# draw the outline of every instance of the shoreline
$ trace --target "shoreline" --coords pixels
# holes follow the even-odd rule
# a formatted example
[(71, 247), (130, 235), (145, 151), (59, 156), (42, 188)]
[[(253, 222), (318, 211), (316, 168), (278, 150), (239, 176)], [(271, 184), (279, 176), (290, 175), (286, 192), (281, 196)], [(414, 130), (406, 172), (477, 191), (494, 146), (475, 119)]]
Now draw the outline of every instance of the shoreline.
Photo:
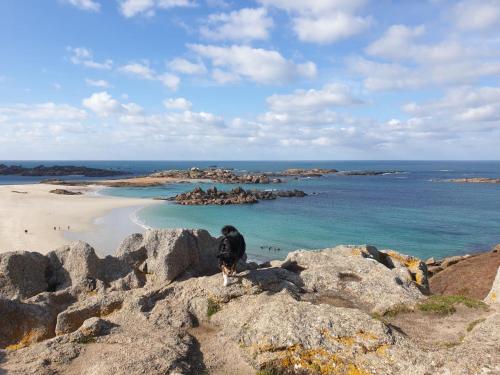
[(22, 185), (0, 185), (0, 253), (20, 250), (46, 253), (68, 243), (68, 238), (79, 237), (85, 233), (97, 232), (100, 226), (95, 222), (100, 218), (104, 217), (116, 209), (126, 209), (144, 207), (158, 202), (151, 199), (114, 197), (100, 194), (101, 186), (74, 187), (70, 190), (82, 192), (82, 195), (60, 195), (49, 193), (49, 191), (55, 189), (57, 185), (37, 184), (26, 184)]

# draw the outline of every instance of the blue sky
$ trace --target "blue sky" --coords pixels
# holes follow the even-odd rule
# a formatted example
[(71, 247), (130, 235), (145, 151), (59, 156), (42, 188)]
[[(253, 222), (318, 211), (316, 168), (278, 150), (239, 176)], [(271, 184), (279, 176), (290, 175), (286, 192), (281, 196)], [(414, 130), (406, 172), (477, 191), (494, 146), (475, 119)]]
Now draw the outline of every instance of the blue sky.
[(4, 0), (0, 5), (0, 159), (395, 159), (500, 159), (500, 0), (423, 1), (350, 0), (267, 0), (245, 1), (215, 0)]

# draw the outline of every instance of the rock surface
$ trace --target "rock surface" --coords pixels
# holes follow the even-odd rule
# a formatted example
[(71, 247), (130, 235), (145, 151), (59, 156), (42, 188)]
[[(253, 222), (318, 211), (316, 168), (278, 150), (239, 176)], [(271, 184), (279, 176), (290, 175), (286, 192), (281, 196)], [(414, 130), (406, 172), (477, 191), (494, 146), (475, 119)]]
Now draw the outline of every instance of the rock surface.
[(49, 264), (48, 259), (39, 253), (22, 251), (24, 252), (14, 252), (0, 253), (0, 296), (6, 298), (19, 298), (21, 299), (30, 297), (47, 290), (48, 286), (46, 275)]
[(184, 205), (218, 205), (241, 204), (251, 204), (256, 203), (260, 200), (273, 200), (279, 197), (305, 197), (307, 194), (300, 190), (284, 191), (274, 191), (248, 190), (238, 187), (227, 192), (218, 190), (216, 187), (210, 188), (205, 191), (199, 187), (196, 187), (193, 191), (179, 194), (171, 198), (167, 198), (167, 200), (174, 201), (179, 204)]
[[(47, 274), (55, 291), (43, 291), (23, 301), (2, 295), (0, 299), (0, 315), (8, 324), (0, 324), (0, 374), (243, 374), (255, 374), (259, 369), (278, 374), (416, 374), (492, 374), (500, 371), (500, 317), (495, 304), (475, 316), (473, 311), (467, 312), (473, 328), (464, 330), (460, 342), (446, 345), (421, 343), (406, 326), (396, 326), (397, 321), (388, 322), (382, 315), (398, 309), (409, 309), (425, 300), (424, 293), (426, 276), (420, 260), (389, 250), (379, 250), (370, 246), (344, 246), (316, 251), (297, 251), (289, 254), (286, 260), (248, 267), (237, 275), (228, 287), (224, 287), (216, 263), (217, 240), (204, 230), (157, 230), (127, 237), (117, 251), (117, 257), (98, 258), (91, 247), (81, 241), (57, 250), (46, 257), (34, 258), (52, 271)], [(443, 321), (430, 317), (423, 324), (442, 328)], [(17, 278), (9, 278), (14, 290), (22, 290)], [(411, 314), (405, 321), (413, 324)], [(417, 319), (427, 319), (423, 312)]]
[(429, 280), (431, 292), (440, 294), (451, 295), (461, 294), (478, 299), (484, 299), (488, 293), (495, 277), (498, 267), (500, 267), (500, 253), (488, 252), (468, 256), (447, 258), (448, 260), (434, 262), (441, 266), (433, 266), (443, 268), (439, 272), (435, 272)]

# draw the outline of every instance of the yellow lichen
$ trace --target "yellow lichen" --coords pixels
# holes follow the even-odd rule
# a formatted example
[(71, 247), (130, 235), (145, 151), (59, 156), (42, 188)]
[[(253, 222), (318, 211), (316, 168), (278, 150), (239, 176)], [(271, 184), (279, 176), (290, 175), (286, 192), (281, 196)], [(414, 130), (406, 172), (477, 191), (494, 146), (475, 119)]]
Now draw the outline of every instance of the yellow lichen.
[(389, 347), (390, 346), (386, 344), (382, 344), (375, 350), (376, 354), (380, 356), (386, 356), (386, 352)]
[(17, 350), (25, 347), (28, 346), (33, 343), (38, 341), (40, 334), (37, 330), (32, 330), (25, 334), (18, 343), (9, 345), (4, 349), (11, 351)]
[(314, 374), (319, 374), (324, 375), (328, 374), (337, 375), (370, 375), (354, 364), (350, 363), (347, 363), (337, 355), (322, 348), (305, 349), (299, 345), (295, 345), (290, 347), (284, 352), (284, 356), (280, 363), (280, 367), (287, 369), (302, 369), (310, 372)]

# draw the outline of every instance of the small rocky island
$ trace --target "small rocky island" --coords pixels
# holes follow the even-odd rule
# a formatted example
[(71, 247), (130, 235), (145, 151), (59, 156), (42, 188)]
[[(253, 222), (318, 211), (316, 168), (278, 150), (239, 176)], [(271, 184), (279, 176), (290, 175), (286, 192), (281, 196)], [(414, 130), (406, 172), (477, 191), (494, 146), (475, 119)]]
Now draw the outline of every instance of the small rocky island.
[(212, 168), (202, 169), (194, 167), (188, 170), (167, 170), (153, 173), (148, 177), (155, 178), (170, 178), (192, 180), (209, 180), (215, 182), (230, 184), (259, 184), (280, 183), (283, 181), (278, 178), (273, 178), (266, 174), (235, 174), (232, 170), (217, 168)]
[(218, 190), (216, 187), (210, 188), (205, 191), (202, 188), (198, 187), (191, 191), (179, 194), (174, 197), (168, 198), (166, 199), (182, 205), (219, 205), (242, 204), (254, 204), (261, 200), (273, 200), (279, 197), (304, 197), (308, 194), (300, 190), (280, 191), (246, 190), (240, 187), (227, 191)]
[(47, 166), (41, 165), (31, 168), (23, 167), (19, 165), (14, 165), (8, 166), (4, 164), (0, 164), (0, 175), (12, 175), (36, 177), (47, 176), (71, 176), (75, 175), (89, 177), (105, 177), (125, 175), (129, 175), (129, 172), (113, 170), (94, 168), (79, 166), (60, 166), (56, 165), (52, 166)]
[(495, 374), (500, 367), (500, 289), (499, 252), (489, 253), (486, 263), (496, 270), (481, 278), (486, 289), (473, 297), (473, 279), (465, 282), (471, 289), (458, 295), (433, 294), (432, 278), (445, 276), (450, 280), (462, 273), (461, 264), (480, 267), (484, 260), (471, 256), (451, 265), (429, 280), (425, 261), (390, 250), (380, 250), (372, 246), (341, 246), (313, 251), (299, 250), (288, 254), (285, 260), (261, 263), (240, 262), (237, 275), (227, 287), (223, 286), (216, 256), (220, 239), (212, 237), (206, 230), (151, 230), (126, 237), (113, 256), (99, 257), (91, 246), (83, 242), (75, 242), (45, 254), (24, 251), (0, 253), (0, 374), (86, 374), (105, 375), (154, 374), (327, 375), (408, 375), (451, 374), (456, 375)]
[(472, 178), (460, 178), (444, 180), (447, 182), (462, 183), (485, 183), (496, 184), (500, 184), (500, 178), (491, 178), (479, 177), (476, 177)]

